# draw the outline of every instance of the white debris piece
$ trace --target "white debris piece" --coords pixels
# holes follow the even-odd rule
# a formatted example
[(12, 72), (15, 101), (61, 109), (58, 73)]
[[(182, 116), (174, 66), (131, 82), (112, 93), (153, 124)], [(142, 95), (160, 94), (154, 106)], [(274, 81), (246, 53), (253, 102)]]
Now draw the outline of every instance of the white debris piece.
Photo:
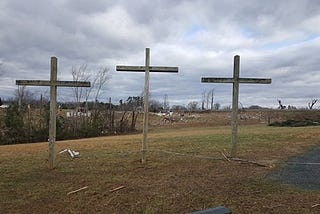
[(60, 150), (59, 154), (66, 153), (64, 152), (68, 152), (68, 153), (72, 159), (73, 158), (74, 158), (79, 156), (80, 152), (74, 151), (70, 149), (65, 149), (61, 151)]
[(68, 149), (65, 149), (59, 152), (59, 154), (61, 154), (65, 152), (67, 152)]
[(74, 155), (72, 150), (68, 149), (68, 154), (69, 152), (70, 157), (74, 158)]

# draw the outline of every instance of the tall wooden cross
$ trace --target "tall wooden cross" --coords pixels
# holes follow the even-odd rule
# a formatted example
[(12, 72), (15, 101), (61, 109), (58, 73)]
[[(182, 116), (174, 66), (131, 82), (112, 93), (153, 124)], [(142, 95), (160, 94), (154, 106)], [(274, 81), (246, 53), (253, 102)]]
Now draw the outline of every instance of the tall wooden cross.
[(145, 52), (145, 66), (128, 66), (120, 65), (116, 66), (116, 70), (119, 71), (124, 71), (141, 72), (145, 72), (145, 76), (144, 97), (144, 109), (143, 128), (143, 132), (142, 151), (142, 163), (145, 163), (146, 161), (147, 144), (148, 126), (149, 103), (149, 72), (166, 72), (177, 73), (178, 71), (178, 67), (174, 67), (154, 66), (150, 66), (150, 49), (146, 47)]
[(239, 84), (241, 83), (256, 84), (271, 84), (271, 79), (248, 78), (241, 78), (239, 77), (240, 67), (240, 56), (236, 55), (235, 57), (234, 55), (234, 63), (233, 78), (215, 78), (205, 77), (201, 78), (201, 82), (204, 83), (233, 83), (233, 90), (232, 111), (232, 119), (231, 123), (232, 129), (232, 137), (231, 141), (232, 145), (231, 154), (232, 157), (235, 157), (237, 152), (237, 143), (238, 137), (237, 139), (238, 121), (238, 110), (239, 88)]
[(51, 57), (51, 72), (50, 81), (42, 80), (16, 80), (16, 85), (37, 86), (50, 86), (50, 109), (49, 132), (49, 168), (52, 169), (55, 167), (55, 149), (54, 149), (56, 138), (56, 122), (57, 100), (57, 87), (90, 87), (90, 82), (70, 81), (57, 81), (57, 58), (55, 57)]

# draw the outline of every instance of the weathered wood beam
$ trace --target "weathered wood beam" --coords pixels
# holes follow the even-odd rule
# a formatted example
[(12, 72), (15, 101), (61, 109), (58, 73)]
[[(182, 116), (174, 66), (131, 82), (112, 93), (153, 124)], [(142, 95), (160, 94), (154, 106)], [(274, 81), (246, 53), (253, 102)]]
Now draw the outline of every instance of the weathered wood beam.
[[(178, 71), (178, 67), (174, 67), (158, 66), (150, 66), (149, 69), (150, 72), (164, 72), (177, 73)], [(118, 65), (117, 67), (116, 65), (116, 70), (119, 71), (124, 71), (141, 72), (145, 72), (146, 68), (145, 66), (130, 66)]]
[(262, 79), (258, 78), (239, 78), (239, 83), (257, 84), (271, 84), (271, 79), (265, 78), (260, 78)]
[(234, 78), (213, 78), (203, 77), (202, 79), (201, 77), (201, 82), (204, 83), (232, 83), (234, 82)]
[(54, 82), (43, 80), (16, 80), (16, 85), (36, 86), (51, 86), (53, 85), (61, 87), (90, 87), (90, 82), (78, 81), (58, 81)]
[[(251, 78), (239, 78), (238, 81), (239, 83), (256, 84), (269, 84), (271, 83), (271, 79), (265, 78), (267, 79)], [(203, 77), (205, 78), (201, 78), (201, 82), (204, 83), (234, 83), (234, 78), (213, 78)]]

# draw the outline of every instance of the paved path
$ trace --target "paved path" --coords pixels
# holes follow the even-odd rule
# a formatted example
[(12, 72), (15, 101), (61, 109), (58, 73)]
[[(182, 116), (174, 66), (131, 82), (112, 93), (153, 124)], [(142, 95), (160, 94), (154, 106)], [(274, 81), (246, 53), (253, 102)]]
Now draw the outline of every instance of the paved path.
[(280, 180), (280, 182), (294, 186), (300, 188), (308, 190), (320, 190), (320, 147), (317, 147), (302, 155), (289, 159), (284, 166), (279, 170), (272, 173), (271, 176), (273, 179)]

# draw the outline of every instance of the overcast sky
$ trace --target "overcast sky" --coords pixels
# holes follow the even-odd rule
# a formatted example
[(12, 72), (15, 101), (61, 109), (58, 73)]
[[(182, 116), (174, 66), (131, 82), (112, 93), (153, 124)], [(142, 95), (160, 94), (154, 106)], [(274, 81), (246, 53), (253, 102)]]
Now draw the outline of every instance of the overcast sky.
[[(116, 72), (115, 65), (144, 65), (146, 47), (151, 48), (151, 65), (179, 66), (179, 74), (151, 73), (150, 87), (152, 99), (163, 101), (164, 95), (168, 95), (169, 105), (186, 104), (191, 101), (201, 101), (201, 94), (214, 88), (215, 92), (215, 101), (225, 106), (231, 104), (232, 84), (205, 84), (200, 82), (201, 77), (232, 77), (233, 55), (240, 55), (240, 77), (272, 78), (272, 85), (253, 85), (241, 84), (240, 89), (240, 102), (245, 106), (256, 105), (277, 107), (277, 99), (281, 99), (284, 105), (306, 106), (312, 98), (320, 98), (320, 2), (316, 0), (270, 0), (266, 1), (254, 0), (189, 0), (156, 0), (152, 1), (148, 0), (94, 0), (56, 0), (52, 1), (42, 0), (0, 0), (0, 97), (5, 98), (12, 96), (17, 88), (15, 79), (49, 79), (51, 55), (58, 57), (58, 80), (72, 80), (71, 69), (86, 64), (88, 72), (94, 72), (103, 67), (109, 68), (111, 77), (102, 94), (100, 100), (105, 101), (110, 96), (115, 103), (130, 96), (140, 95), (144, 86), (144, 73)], [(72, 101), (72, 89), (60, 89), (58, 97), (60, 101)], [(48, 89), (44, 87), (31, 88), (37, 97), (42, 93), (48, 95)]]

